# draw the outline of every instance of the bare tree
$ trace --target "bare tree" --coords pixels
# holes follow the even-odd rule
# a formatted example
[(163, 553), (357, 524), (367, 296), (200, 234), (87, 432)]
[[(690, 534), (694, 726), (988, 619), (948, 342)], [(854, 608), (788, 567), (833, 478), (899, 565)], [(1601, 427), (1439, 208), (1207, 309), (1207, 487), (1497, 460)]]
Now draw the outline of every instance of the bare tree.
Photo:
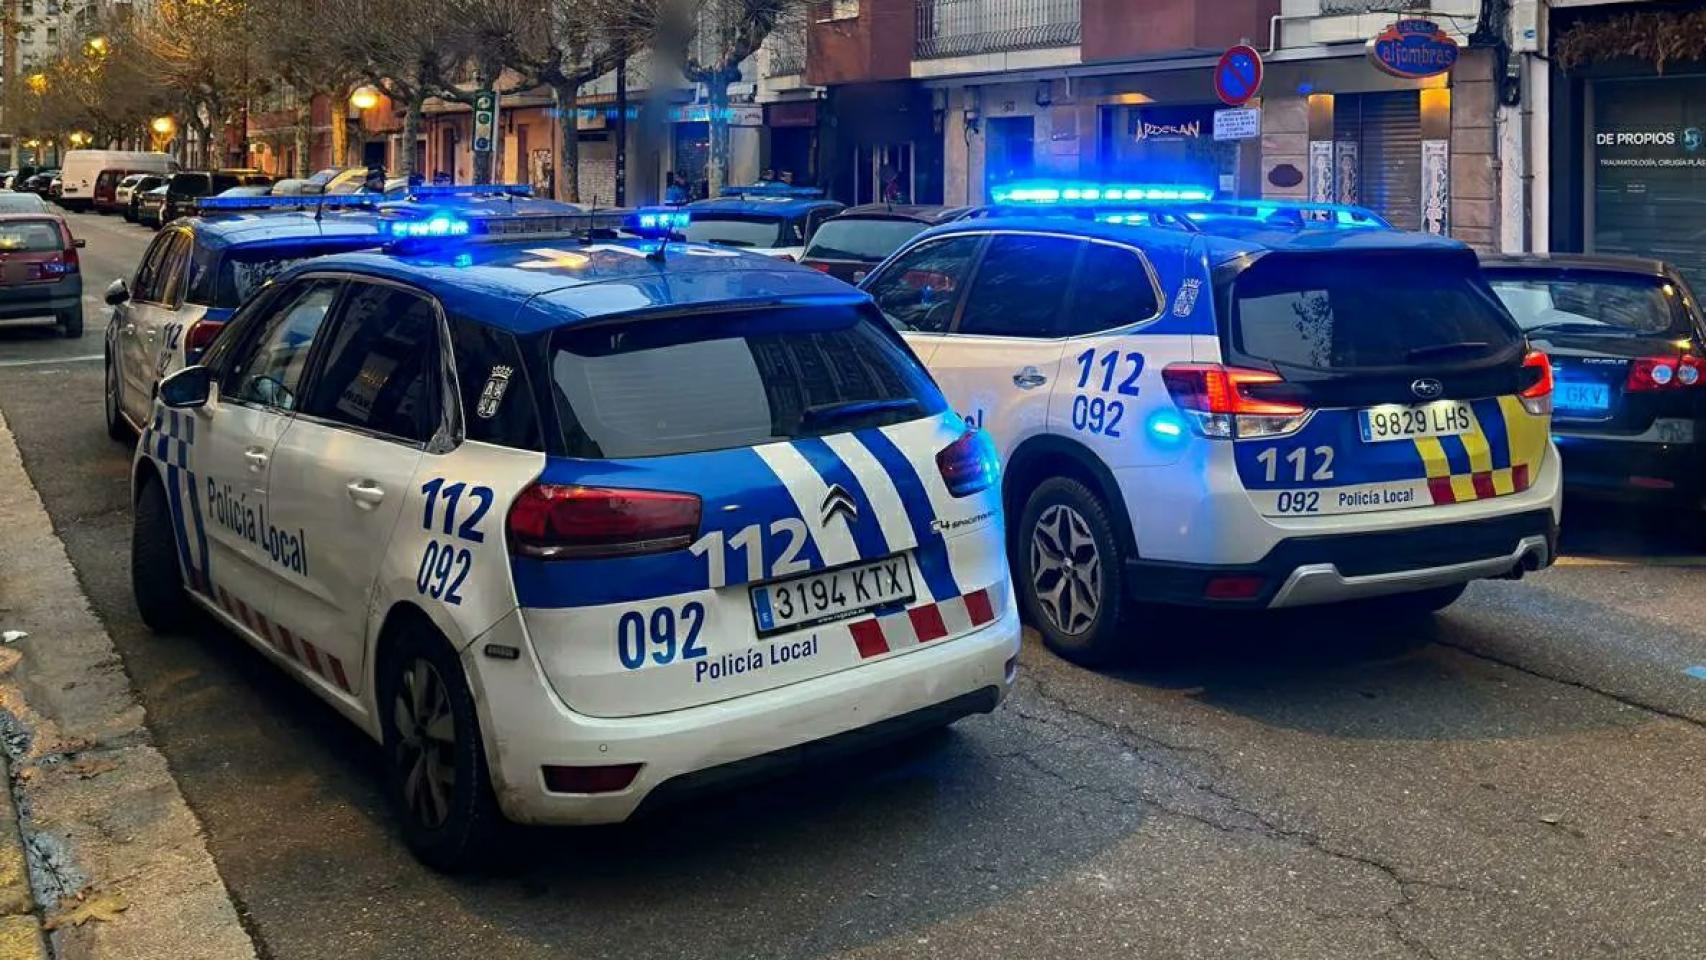
[[(535, 43), (549, 24), (544, 0), (441, 0), (444, 12), (456, 31), (452, 46), (460, 56), (460, 69), (451, 75), (438, 77), (433, 93), (443, 98), (473, 107), (480, 91), (491, 90), (498, 99), (540, 86), (541, 80), (529, 67), (519, 52)], [(496, 166), (501, 157), (501, 138), (494, 138), (493, 151), (475, 153), (474, 182), (492, 183)]]
[(363, 29), (354, 33), (351, 56), (365, 76), (405, 111), (399, 174), (405, 177), (424, 172), (415, 169), (416, 152), (425, 101), (455, 76), (466, 52), (463, 33), (440, 0), (354, 0), (351, 11)]
[(296, 176), (308, 176), (313, 101), (322, 95), (329, 101), (332, 166), (343, 166), (350, 163), (347, 96), (361, 75), (358, 61), (351, 56), (349, 32), (327, 28), (344, 20), (346, 5), (335, 0), (269, 0), (257, 38), (253, 65), (245, 61), (245, 70), (259, 70), (262, 76), (278, 79), (296, 94), (297, 131)]
[(135, 23), (136, 53), (148, 75), (183, 115), (185, 126), (200, 134), (204, 156), (195, 159), (212, 167), (216, 158), (215, 145), (224, 142), (224, 130), (236, 107), (245, 102), (253, 75), (251, 66), (259, 0), (152, 0), (147, 16), (138, 16)]

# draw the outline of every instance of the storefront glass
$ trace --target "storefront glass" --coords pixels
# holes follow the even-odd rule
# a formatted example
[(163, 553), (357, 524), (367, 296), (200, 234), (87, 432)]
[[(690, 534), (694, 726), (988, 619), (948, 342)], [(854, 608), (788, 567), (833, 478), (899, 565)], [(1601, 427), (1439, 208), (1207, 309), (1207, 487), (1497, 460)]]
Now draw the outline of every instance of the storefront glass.
[(1100, 165), (1105, 178), (1151, 183), (1190, 185), (1216, 190), (1232, 190), (1236, 184), (1237, 142), (1213, 139), (1213, 106), (1118, 106), (1101, 107)]
[(1591, 214), (1586, 233), (1593, 252), (1654, 257), (1679, 265), (1697, 289), (1706, 288), (1706, 76), (1599, 80), (1592, 83), (1589, 106), (1592, 141), (1587, 146)]

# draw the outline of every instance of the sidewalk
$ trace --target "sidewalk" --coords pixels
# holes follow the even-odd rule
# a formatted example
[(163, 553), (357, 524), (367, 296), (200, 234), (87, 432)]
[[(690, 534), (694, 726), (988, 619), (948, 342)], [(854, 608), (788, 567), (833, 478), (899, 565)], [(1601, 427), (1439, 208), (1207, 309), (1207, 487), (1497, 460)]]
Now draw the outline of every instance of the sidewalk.
[(205, 843), (200, 823), (182, 795), (144, 722), (146, 716), (110, 638), (90, 608), (65, 551), (22, 465), (12, 434), (0, 415), (0, 630), (24, 633), (0, 644), (0, 766), (7, 774), (0, 790), (0, 960), (51, 957), (67, 960), (254, 960), (255, 952)]

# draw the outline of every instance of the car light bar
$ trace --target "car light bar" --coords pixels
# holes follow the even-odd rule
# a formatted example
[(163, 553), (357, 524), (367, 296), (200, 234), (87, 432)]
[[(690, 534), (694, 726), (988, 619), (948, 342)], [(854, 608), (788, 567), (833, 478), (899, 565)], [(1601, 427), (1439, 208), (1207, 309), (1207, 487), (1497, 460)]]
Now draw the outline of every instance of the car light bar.
[(303, 210), (363, 208), (373, 208), (385, 199), (381, 194), (350, 194), (346, 195), (312, 195), (205, 197), (196, 199), (194, 206), (199, 211)]
[(421, 185), (408, 188), (404, 192), (407, 196), (419, 199), (431, 199), (455, 197), (488, 196), (519, 197), (533, 197), (533, 186), (526, 184), (472, 184), (470, 185)]
[(391, 239), (416, 239), (466, 237), (472, 232), (472, 224), (467, 220), (441, 214), (421, 219), (386, 219), (380, 221), (380, 232)]
[(631, 222), (632, 211), (619, 209), (582, 213), (516, 214), (479, 212), (472, 215), (461, 214), (452, 209), (412, 208), (406, 205), (388, 204), (380, 210), (379, 229), (387, 247), (421, 244), (433, 245), (442, 241), (453, 241), (458, 243), (499, 242), (516, 239), (537, 239), (587, 236), (597, 233), (613, 235)]
[(748, 185), (726, 186), (721, 190), (719, 196), (724, 197), (758, 197), (804, 199), (822, 199), (826, 194), (822, 188), (792, 185), (781, 183), (757, 183)]
[(1213, 199), (1213, 190), (1191, 185), (1141, 184), (1052, 181), (1023, 181), (996, 187), (991, 194), (994, 203), (1008, 205), (1063, 205), (1094, 206), (1107, 202), (1144, 201), (1208, 201)]
[(626, 229), (634, 235), (653, 239), (668, 239), (687, 228), (691, 222), (691, 213), (685, 209), (670, 207), (650, 207), (637, 209), (628, 219)]
[(1191, 204), (1184, 214), (1197, 222), (1221, 219), (1258, 221), (1278, 226), (1299, 227), (1352, 227), (1393, 229), (1391, 222), (1368, 208), (1348, 204), (1264, 199), (1260, 200), (1226, 200)]

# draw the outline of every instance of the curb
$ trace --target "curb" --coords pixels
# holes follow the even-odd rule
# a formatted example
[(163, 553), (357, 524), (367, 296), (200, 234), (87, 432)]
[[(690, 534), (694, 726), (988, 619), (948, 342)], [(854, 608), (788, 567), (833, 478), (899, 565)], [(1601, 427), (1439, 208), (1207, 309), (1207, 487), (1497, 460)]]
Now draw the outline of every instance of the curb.
[[(0, 767), (9, 775), (0, 818), (0, 959), (123, 960), (255, 960), (255, 949), (209, 852), (201, 823), (188, 805), (145, 723), (145, 712), (113, 643), (82, 591), (78, 576), (25, 469), (5, 418), (0, 418), (0, 626), (24, 634), (0, 643)], [(35, 952), (6, 952), (12, 941)]]
[(19, 821), (10, 791), (11, 777), (4, 760), (0, 760), (0, 775), (9, 789), (0, 790), (0, 960), (46, 960), (47, 956), (39, 912), (29, 884), (28, 861), (21, 836)]

